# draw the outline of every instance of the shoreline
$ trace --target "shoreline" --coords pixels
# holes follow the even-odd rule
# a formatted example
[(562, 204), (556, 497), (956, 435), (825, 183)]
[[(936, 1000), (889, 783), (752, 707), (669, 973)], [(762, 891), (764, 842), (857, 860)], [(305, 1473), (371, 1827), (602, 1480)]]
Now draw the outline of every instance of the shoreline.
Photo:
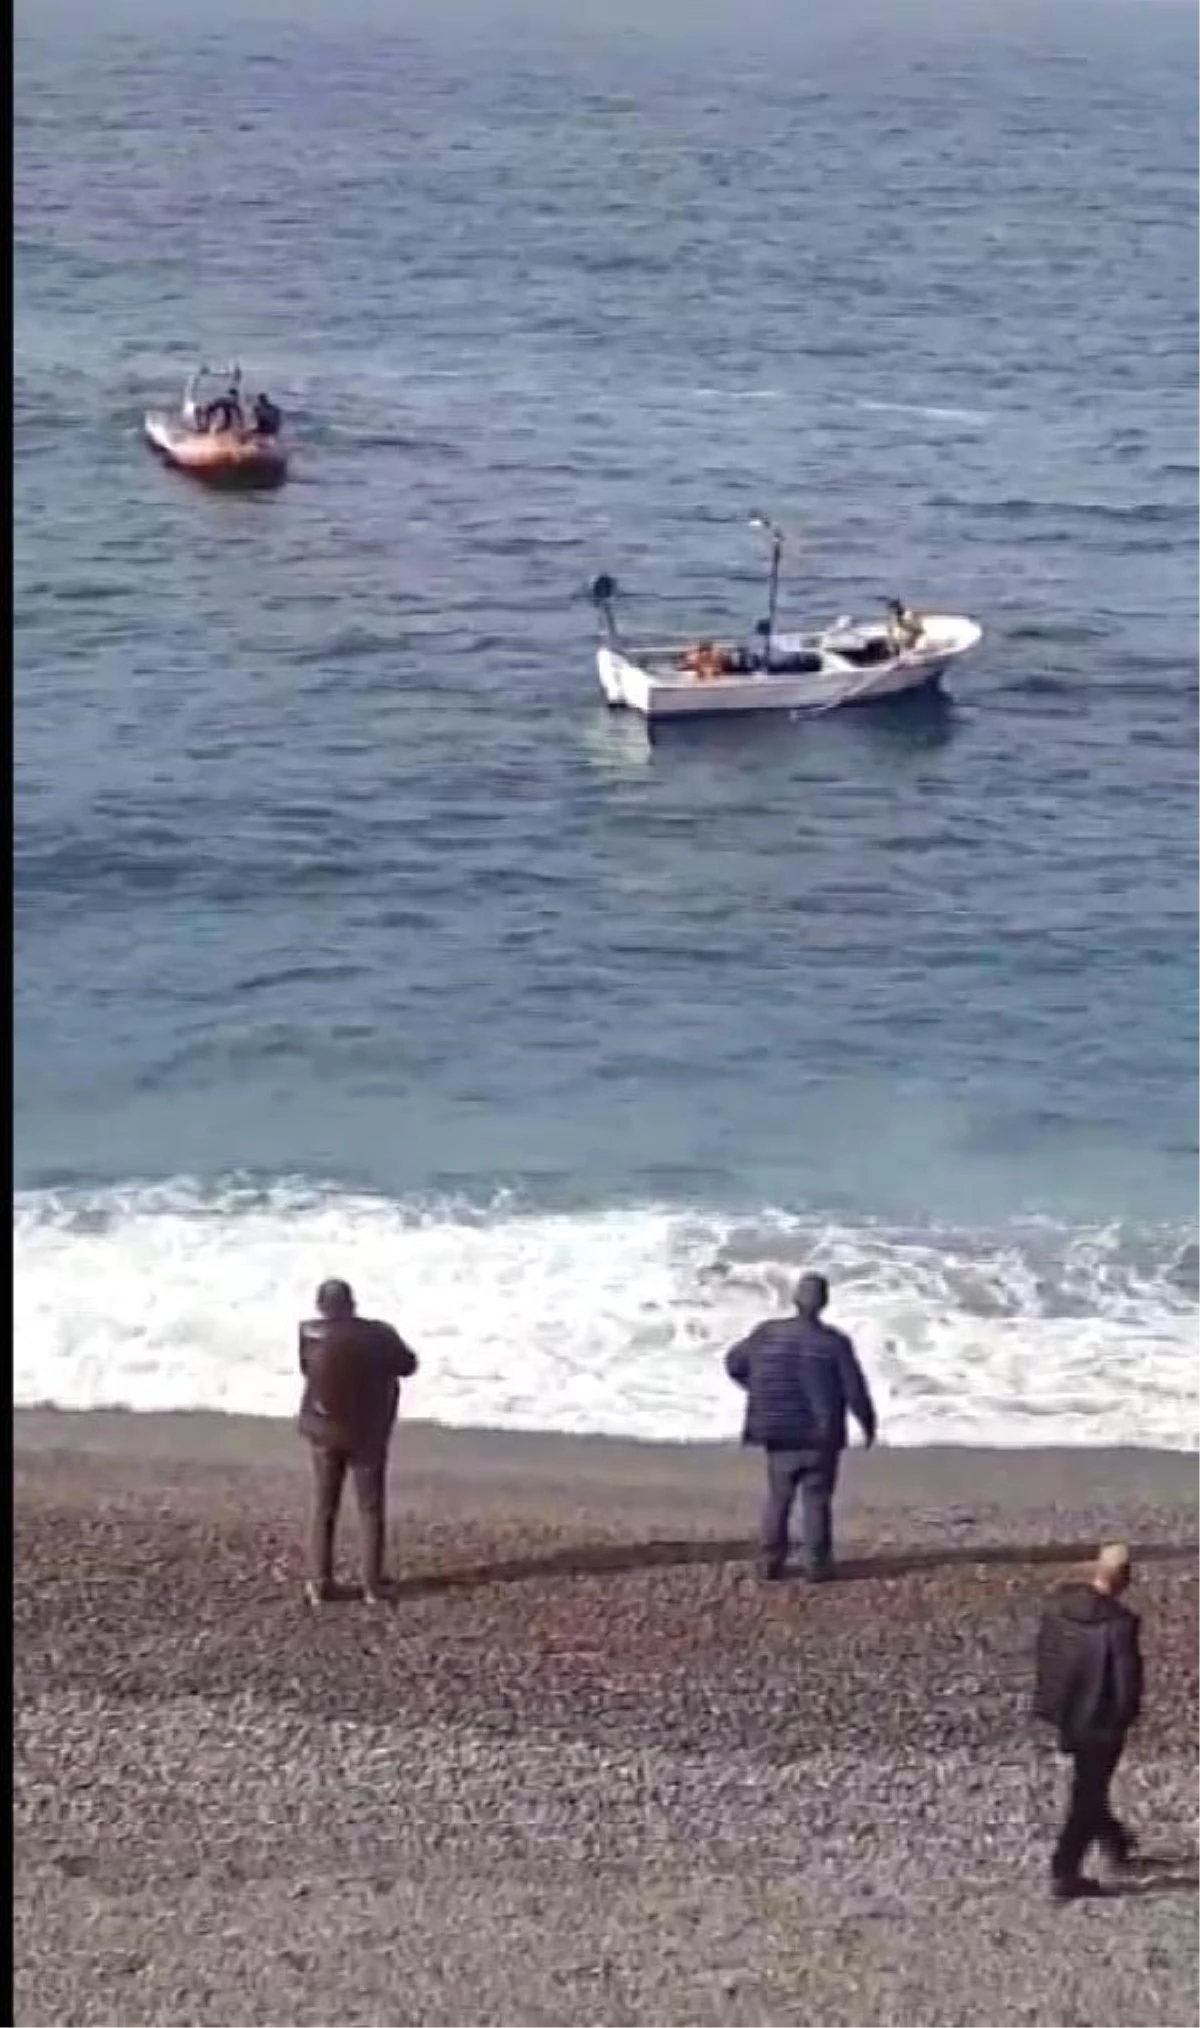
[[(227, 1453), (232, 1460), (252, 1449), (278, 1463), (298, 1447), (293, 1418), (204, 1409), (139, 1409), (121, 1405), (69, 1408), (50, 1403), (27, 1403), (13, 1406), (14, 1445), (21, 1450), (39, 1453), (59, 1447), (89, 1453), (137, 1451), (147, 1445), (155, 1456), (177, 1455), (183, 1460)], [(746, 1453), (739, 1439), (652, 1438), (540, 1428), (447, 1424), (400, 1414), (396, 1442), (417, 1444), (440, 1465), (452, 1464), (456, 1454), (484, 1445), (513, 1452), (543, 1453), (562, 1462), (591, 1460), (617, 1466), (638, 1459), (659, 1464), (688, 1457), (715, 1465)], [(1135, 1444), (1036, 1445), (935, 1443), (893, 1446), (882, 1440), (870, 1455), (874, 1471), (885, 1458), (904, 1477), (901, 1460), (945, 1461), (952, 1467), (972, 1460), (986, 1470), (988, 1461), (1038, 1460), (1070, 1470), (1074, 1460), (1105, 1461), (1123, 1472), (1139, 1461), (1160, 1467), (1168, 1478), (1189, 1478), (1194, 1491), (1200, 1492), (1200, 1450)]]
[[(388, 1503), (396, 1529), (435, 1513), (446, 1527), (459, 1517), (469, 1538), (476, 1523), (505, 1531), (529, 1519), (569, 1530), (572, 1542), (706, 1540), (733, 1562), (750, 1555), (762, 1496), (762, 1455), (736, 1442), (657, 1443), (595, 1435), (453, 1428), (402, 1419), (391, 1446)], [(1200, 1474), (1194, 1454), (1130, 1449), (890, 1449), (883, 1444), (868, 1452), (853, 1447), (843, 1458), (836, 1504), (838, 1537), (844, 1548), (901, 1550), (905, 1544), (1026, 1548), (1035, 1559), (1058, 1541), (1077, 1557), (1092, 1539), (1181, 1545), (1196, 1540)], [(193, 1513), (222, 1498), (290, 1518), (297, 1550), (302, 1543), (309, 1490), (309, 1450), (291, 1422), (203, 1412), (15, 1410), (13, 1416), (14, 1486), (38, 1500), (60, 1498), (70, 1506), (145, 1494)], [(342, 1528), (346, 1549), (353, 1545), (353, 1517)]]
[[(409, 1509), (492, 1518), (537, 1513), (557, 1519), (594, 1519), (602, 1537), (664, 1531), (750, 1542), (763, 1490), (761, 1456), (737, 1442), (657, 1443), (595, 1435), (458, 1428), (401, 1419), (391, 1448), (389, 1501), (393, 1514)], [(1038, 1544), (1030, 1535), (1029, 1516), (1038, 1515), (1053, 1539), (1193, 1540), (1200, 1497), (1200, 1472), (1194, 1454), (1143, 1450), (896, 1448), (881, 1445), (868, 1452), (853, 1447), (843, 1458), (837, 1500), (840, 1537), (895, 1546), (943, 1539)], [(193, 1411), (15, 1409), (12, 1416), (15, 1485), (60, 1486), (72, 1503), (102, 1491), (160, 1489), (166, 1474), (176, 1502), (195, 1506), (221, 1480), (243, 1493), (252, 1483), (302, 1530), (309, 1471), (307, 1447), (291, 1422)]]

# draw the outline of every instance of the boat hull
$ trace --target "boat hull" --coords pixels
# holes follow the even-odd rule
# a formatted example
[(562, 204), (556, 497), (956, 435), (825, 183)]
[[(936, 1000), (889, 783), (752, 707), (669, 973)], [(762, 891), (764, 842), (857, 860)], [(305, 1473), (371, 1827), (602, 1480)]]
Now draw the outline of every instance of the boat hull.
[(791, 673), (782, 670), (703, 678), (682, 669), (648, 668), (612, 642), (602, 643), (597, 652), (597, 668), (601, 691), (610, 707), (632, 711), (650, 721), (770, 712), (816, 716), (837, 709), (880, 703), (937, 687), (951, 665), (978, 643), (982, 631), (975, 622), (956, 616), (934, 616), (927, 623), (932, 637), (927, 644), (884, 661), (863, 666), (844, 661), (832, 653), (822, 656), (823, 667)]
[(281, 485), (287, 477), (288, 463), (286, 451), (278, 441), (230, 431), (202, 432), (188, 428), (181, 420), (160, 412), (152, 412), (144, 418), (144, 435), (153, 452), (169, 467), (211, 487), (226, 489), (268, 489)]

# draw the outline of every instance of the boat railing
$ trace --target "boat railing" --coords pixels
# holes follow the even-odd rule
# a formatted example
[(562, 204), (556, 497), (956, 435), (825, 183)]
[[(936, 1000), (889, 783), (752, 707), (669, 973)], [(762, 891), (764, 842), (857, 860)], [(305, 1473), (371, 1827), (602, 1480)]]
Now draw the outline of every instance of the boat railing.
[(681, 654), (693, 649), (702, 641), (709, 641), (715, 646), (730, 647), (740, 645), (742, 637), (725, 633), (693, 631), (689, 634), (663, 636), (633, 635), (620, 635), (614, 644), (620, 652), (628, 654)]
[[(724, 649), (762, 648), (765, 623), (738, 628), (715, 626), (707, 630), (694, 624), (689, 631), (644, 632), (635, 628), (625, 632), (614, 624), (610, 608), (603, 633), (609, 647), (628, 658), (679, 656), (705, 642)], [(869, 635), (883, 626), (885, 621), (840, 612), (833, 616), (795, 616), (776, 622), (772, 635), (773, 642), (821, 642), (831, 638)]]

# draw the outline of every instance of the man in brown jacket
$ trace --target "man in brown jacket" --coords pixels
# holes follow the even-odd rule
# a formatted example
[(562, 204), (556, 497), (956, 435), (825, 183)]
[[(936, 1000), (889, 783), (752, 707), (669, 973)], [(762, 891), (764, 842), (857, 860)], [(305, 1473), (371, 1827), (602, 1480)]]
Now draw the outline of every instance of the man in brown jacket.
[(316, 1295), (317, 1317), (300, 1326), (299, 1362), (304, 1384), (298, 1427), (311, 1446), (315, 1491), (311, 1546), (311, 1575), (305, 1593), (314, 1607), (331, 1597), (336, 1526), (347, 1471), (354, 1480), (362, 1538), (364, 1598), (376, 1603), (382, 1594), (386, 1519), (386, 1476), (389, 1444), (398, 1409), (400, 1382), (417, 1372), (417, 1357), (389, 1324), (358, 1317), (351, 1287), (341, 1280), (325, 1281)]
[(1101, 1892), (1100, 1884), (1081, 1870), (1087, 1854), (1094, 1843), (1119, 1870), (1131, 1857), (1135, 1840), (1111, 1809), (1110, 1786), (1129, 1733), (1141, 1714), (1143, 1669), (1138, 1617), (1123, 1600), (1131, 1575), (1130, 1553), (1122, 1543), (1102, 1547), (1090, 1575), (1060, 1587), (1046, 1603), (1038, 1631), (1033, 1707), (1035, 1716), (1057, 1729), (1060, 1750), (1071, 1761), (1072, 1773), (1068, 1810), (1051, 1862), (1053, 1894), (1064, 1901)]

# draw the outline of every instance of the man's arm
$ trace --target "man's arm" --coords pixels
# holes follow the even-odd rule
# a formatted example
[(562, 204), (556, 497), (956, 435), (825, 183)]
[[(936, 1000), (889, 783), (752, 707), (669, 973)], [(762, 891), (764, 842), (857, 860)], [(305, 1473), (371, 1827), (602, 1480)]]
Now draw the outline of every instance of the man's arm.
[(733, 1346), (726, 1354), (724, 1363), (727, 1376), (739, 1386), (746, 1387), (749, 1383), (751, 1358), (751, 1354), (758, 1336), (758, 1326), (753, 1331)]
[(877, 1416), (868, 1386), (852, 1341), (843, 1334), (840, 1338), (838, 1361), (843, 1390), (847, 1408), (861, 1428), (865, 1446), (869, 1447), (874, 1443), (877, 1429)]
[(1140, 1716), (1142, 1702), (1144, 1670), (1141, 1649), (1139, 1620), (1132, 1614), (1115, 1624), (1111, 1632), (1118, 1716), (1121, 1725), (1130, 1727), (1136, 1724)]
[(389, 1375), (398, 1380), (409, 1379), (417, 1373), (419, 1363), (417, 1356), (392, 1327), (385, 1325), (385, 1351)]

